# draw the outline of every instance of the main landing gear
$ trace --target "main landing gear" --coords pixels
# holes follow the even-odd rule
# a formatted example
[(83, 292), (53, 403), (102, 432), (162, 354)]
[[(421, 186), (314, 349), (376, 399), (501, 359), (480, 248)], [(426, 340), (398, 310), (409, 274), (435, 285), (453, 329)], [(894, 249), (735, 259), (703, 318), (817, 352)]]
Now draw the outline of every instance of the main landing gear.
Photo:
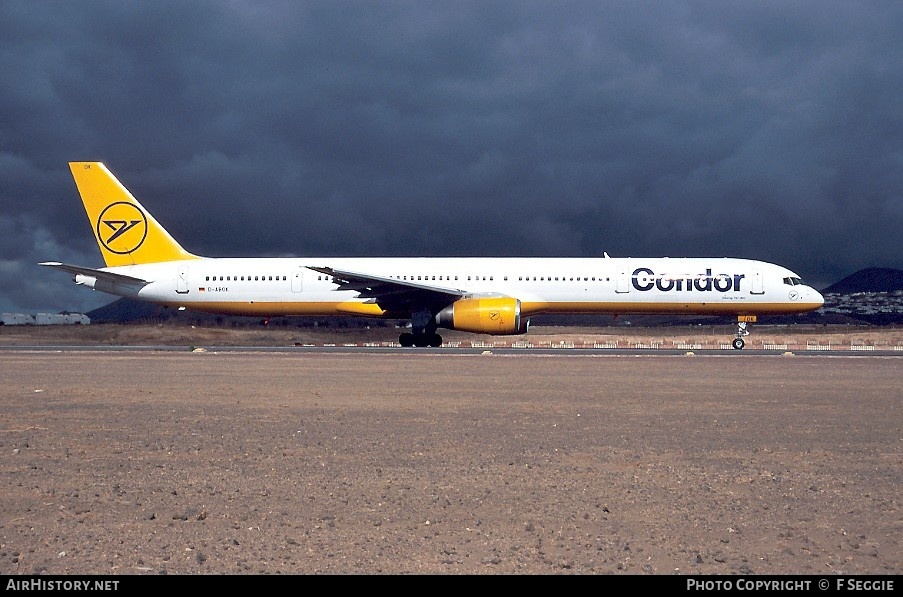
[(399, 337), (399, 344), (403, 347), (440, 347), (442, 344), (442, 337), (436, 333), (437, 325), (434, 312), (427, 310), (416, 311), (412, 315), (412, 332), (408, 332), (402, 333)]

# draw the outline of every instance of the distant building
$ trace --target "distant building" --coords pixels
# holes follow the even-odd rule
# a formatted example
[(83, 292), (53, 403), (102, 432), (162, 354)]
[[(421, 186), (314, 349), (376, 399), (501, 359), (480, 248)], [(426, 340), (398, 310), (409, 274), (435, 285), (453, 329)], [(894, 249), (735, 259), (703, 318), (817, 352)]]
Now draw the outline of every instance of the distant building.
[(4, 325), (34, 325), (34, 318), (32, 315), (15, 313), (3, 313), (0, 316), (0, 321)]
[(90, 319), (87, 315), (80, 313), (63, 313), (57, 314), (39, 313), (35, 315), (15, 313), (2, 313), (0, 316), (0, 322), (4, 325), (55, 325), (90, 324)]

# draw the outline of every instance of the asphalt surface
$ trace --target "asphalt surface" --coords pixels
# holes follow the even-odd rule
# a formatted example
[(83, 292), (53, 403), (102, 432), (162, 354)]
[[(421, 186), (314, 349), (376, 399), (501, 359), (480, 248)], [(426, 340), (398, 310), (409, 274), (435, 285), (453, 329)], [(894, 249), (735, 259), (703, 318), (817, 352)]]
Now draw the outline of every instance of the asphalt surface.
[(404, 348), (396, 346), (342, 346), (330, 345), (276, 346), (227, 345), (217, 346), (147, 345), (112, 345), (22, 345), (0, 346), (0, 352), (198, 352), (225, 353), (305, 353), (309, 354), (404, 355), (414, 356), (435, 355), (455, 356), (491, 354), (505, 356), (708, 356), (735, 357), (804, 355), (810, 357), (891, 357), (903, 358), (903, 350), (869, 347), (869, 350), (851, 350), (835, 348), (829, 350), (783, 349), (751, 349), (735, 350), (696, 348), (686, 349), (650, 348), (553, 348), (472, 347)]

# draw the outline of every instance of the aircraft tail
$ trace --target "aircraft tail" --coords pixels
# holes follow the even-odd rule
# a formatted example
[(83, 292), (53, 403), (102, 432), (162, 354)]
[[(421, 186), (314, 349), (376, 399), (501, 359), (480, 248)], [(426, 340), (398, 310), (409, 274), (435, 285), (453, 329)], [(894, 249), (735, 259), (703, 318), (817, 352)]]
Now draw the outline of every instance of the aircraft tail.
[(184, 250), (101, 162), (69, 162), (71, 171), (105, 262), (108, 267), (200, 258)]

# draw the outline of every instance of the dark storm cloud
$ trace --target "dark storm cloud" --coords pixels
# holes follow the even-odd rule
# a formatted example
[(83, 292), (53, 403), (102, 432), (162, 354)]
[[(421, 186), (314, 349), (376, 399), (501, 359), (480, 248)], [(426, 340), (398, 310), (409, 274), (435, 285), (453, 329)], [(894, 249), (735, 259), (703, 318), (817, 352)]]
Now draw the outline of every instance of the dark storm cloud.
[(101, 159), (190, 251), (209, 255), (602, 255), (728, 255), (777, 261), (822, 286), (865, 266), (903, 267), (899, 230), (903, 229), (903, 58), (899, 33), (903, 26), (903, 7), (891, 2), (586, 2), (146, 2), (28, 2), (0, 4), (0, 208), (4, 277), (0, 298), (2, 310), (68, 309), (97, 295), (77, 292), (63, 275), (34, 268), (36, 260), (63, 259), (94, 266), (101, 262), (65, 162)]

